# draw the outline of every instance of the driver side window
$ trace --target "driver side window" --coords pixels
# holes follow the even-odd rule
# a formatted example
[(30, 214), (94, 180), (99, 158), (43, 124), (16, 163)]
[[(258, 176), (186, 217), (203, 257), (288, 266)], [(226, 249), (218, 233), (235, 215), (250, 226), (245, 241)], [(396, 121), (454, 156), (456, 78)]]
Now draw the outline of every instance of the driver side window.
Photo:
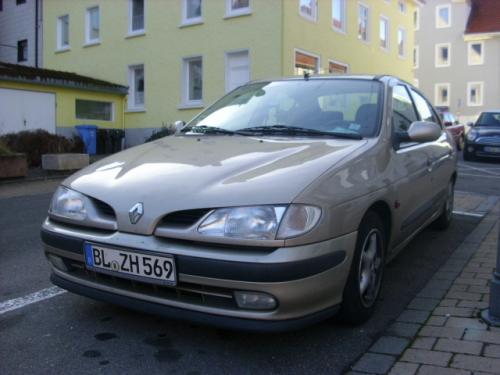
[(415, 104), (420, 117), (421, 121), (426, 121), (433, 122), (440, 125), (440, 122), (432, 109), (426, 100), (419, 94), (413, 90), (411, 90), (412, 97), (414, 98)]
[(406, 88), (402, 85), (398, 85), (393, 88), (393, 108), (392, 123), (394, 132), (398, 133), (401, 132), (406, 132), (414, 121), (417, 121), (417, 116), (410, 96)]

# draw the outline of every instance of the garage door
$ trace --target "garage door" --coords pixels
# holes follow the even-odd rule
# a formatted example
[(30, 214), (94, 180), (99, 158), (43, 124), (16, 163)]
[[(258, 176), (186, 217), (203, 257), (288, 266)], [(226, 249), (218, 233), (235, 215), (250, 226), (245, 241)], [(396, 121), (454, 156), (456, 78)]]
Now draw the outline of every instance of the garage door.
[(2, 134), (24, 130), (43, 129), (55, 134), (56, 121), (55, 120), (55, 94), (21, 90), (3, 89), (0, 88), (0, 134)]

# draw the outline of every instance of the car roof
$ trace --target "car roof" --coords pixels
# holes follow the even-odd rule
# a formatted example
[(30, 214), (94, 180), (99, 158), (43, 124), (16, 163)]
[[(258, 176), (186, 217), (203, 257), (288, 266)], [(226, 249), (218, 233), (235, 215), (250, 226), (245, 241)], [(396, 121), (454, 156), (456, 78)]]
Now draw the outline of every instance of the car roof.
[(371, 81), (387, 81), (391, 79), (394, 79), (409, 85), (412, 86), (411, 84), (397, 77), (390, 75), (383, 74), (379, 75), (360, 74), (358, 75), (347, 75), (317, 74), (312, 75), (300, 75), (283, 77), (279, 77), (266, 79), (262, 79), (249, 82), (250, 83), (270, 82), (281, 81), (300, 81), (305, 79), (308, 80), (348, 80), (350, 79)]

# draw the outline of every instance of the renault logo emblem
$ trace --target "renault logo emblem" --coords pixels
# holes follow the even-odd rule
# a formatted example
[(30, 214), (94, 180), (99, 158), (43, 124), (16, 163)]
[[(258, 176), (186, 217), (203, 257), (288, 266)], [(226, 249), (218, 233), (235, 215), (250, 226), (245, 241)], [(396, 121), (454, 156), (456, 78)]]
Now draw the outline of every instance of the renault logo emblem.
[(143, 215), (144, 211), (143, 203), (136, 203), (129, 211), (129, 217), (130, 221), (132, 224), (136, 224), (140, 219)]

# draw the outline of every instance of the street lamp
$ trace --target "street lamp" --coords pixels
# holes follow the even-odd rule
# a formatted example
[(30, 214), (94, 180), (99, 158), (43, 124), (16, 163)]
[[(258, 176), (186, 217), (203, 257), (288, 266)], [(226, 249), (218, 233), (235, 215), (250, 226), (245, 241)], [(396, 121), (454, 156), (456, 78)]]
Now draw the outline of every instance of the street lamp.
[(493, 278), (490, 285), (490, 293), (489, 308), (482, 312), (482, 318), (489, 324), (495, 326), (500, 326), (500, 227), (499, 230), (497, 244), (497, 258), (496, 267), (493, 273)]

